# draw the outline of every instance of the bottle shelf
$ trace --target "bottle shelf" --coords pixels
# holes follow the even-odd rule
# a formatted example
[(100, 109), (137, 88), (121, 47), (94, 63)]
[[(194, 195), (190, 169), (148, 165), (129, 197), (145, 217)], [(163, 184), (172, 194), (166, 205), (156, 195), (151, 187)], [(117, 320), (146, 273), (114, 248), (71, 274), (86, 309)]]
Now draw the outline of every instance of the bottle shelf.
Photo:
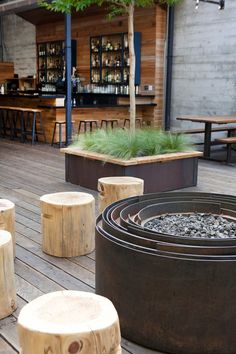
[[(103, 35), (90, 38), (90, 79), (91, 83), (104, 84), (112, 84), (117, 85), (127, 84), (129, 81), (129, 58), (128, 37), (127, 33), (117, 33), (119, 34)], [(139, 32), (134, 32), (134, 43), (136, 59), (135, 81), (135, 85), (140, 85), (141, 45), (141, 36)], [(104, 79), (104, 77), (109, 77), (109, 79)]]
[(101, 53), (107, 53), (105, 54), (110, 53), (122, 53), (122, 50), (121, 49), (117, 50), (102, 50), (104, 49), (100, 50), (103, 52)]
[[(64, 77), (65, 73), (65, 41), (52, 41), (50, 42), (39, 43), (37, 46), (38, 78), (38, 83), (43, 84), (55, 84)], [(72, 51), (72, 67), (76, 67), (76, 41), (72, 39), (71, 43)]]
[(117, 66), (113, 65), (115, 66), (106, 65), (104, 66), (103, 64), (102, 68), (111, 69), (115, 69), (113, 70), (118, 69), (120, 69), (124, 67), (123, 65)]

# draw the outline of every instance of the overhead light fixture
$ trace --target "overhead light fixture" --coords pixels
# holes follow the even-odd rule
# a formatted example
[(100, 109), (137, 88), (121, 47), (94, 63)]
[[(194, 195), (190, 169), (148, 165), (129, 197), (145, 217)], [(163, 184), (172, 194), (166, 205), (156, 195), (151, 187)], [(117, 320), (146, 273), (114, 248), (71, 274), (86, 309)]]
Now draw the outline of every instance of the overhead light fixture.
[(219, 1), (215, 0), (195, 0), (196, 3), (195, 8), (197, 10), (199, 6), (199, 2), (201, 1), (202, 2), (214, 4), (218, 5), (219, 10), (223, 10), (225, 7), (225, 0), (217, 0)]

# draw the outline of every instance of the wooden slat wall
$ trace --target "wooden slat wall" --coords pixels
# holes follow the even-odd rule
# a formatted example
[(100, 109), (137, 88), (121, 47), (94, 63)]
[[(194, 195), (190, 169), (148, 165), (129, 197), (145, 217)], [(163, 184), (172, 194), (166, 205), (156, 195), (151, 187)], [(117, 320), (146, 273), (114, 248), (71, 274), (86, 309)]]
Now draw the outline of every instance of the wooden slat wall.
[(0, 84), (4, 83), (5, 80), (14, 77), (14, 63), (12, 62), (0, 62)]
[[(53, 130), (55, 121), (65, 121), (66, 117), (65, 108), (55, 108), (56, 103), (55, 99), (51, 98), (29, 97), (18, 97), (0, 96), (0, 106), (14, 106), (36, 108), (41, 108), (43, 111), (43, 118), (44, 126), (46, 137), (47, 142), (50, 143), (52, 139)], [(123, 128), (124, 119), (129, 116), (129, 107), (94, 107), (86, 108), (80, 107), (82, 108), (73, 108), (72, 113), (72, 120), (75, 122), (74, 127), (74, 133), (77, 133), (78, 128), (79, 120), (88, 119), (95, 119), (100, 120), (108, 118), (119, 119), (119, 126)], [(137, 116), (143, 119), (144, 123), (149, 124), (150, 119), (153, 115), (154, 106), (137, 106)], [(56, 133), (55, 141), (58, 141), (58, 129)], [(64, 127), (63, 128), (63, 140), (65, 140)], [(39, 136), (39, 140), (43, 140), (41, 136)], [(99, 124), (100, 127), (100, 121)]]
[(155, 127), (163, 127), (163, 123), (164, 97), (164, 73), (165, 63), (164, 59), (165, 49), (166, 27), (166, 10), (162, 7), (156, 6), (156, 35), (155, 58), (155, 100), (154, 100), (157, 105), (154, 110), (154, 114), (153, 121)]
[[(54, 125), (54, 121), (56, 120), (56, 110), (53, 108), (42, 108), (40, 107), (41, 105), (46, 106), (50, 106), (48, 107), (55, 105), (55, 99), (38, 98), (38, 97), (33, 98), (31, 97), (21, 97), (11, 96), (13, 97), (5, 96), (0, 97), (0, 105), (5, 106), (10, 106), (17, 107), (15, 106), (23, 107), (28, 108), (26, 107), (35, 108), (41, 108), (43, 111), (43, 118), (46, 137), (47, 142), (51, 142), (53, 129)], [(41, 136), (39, 136), (39, 140), (43, 140)]]
[[(141, 84), (140, 86), (141, 92), (144, 92), (144, 85), (153, 85), (156, 96), (155, 102), (159, 105), (155, 110), (150, 110), (152, 116), (147, 120), (151, 120), (155, 126), (160, 125), (162, 120), (163, 101), (163, 86), (164, 50), (166, 30), (166, 10), (156, 5), (154, 7), (136, 9), (135, 14), (135, 31), (140, 32), (142, 36), (141, 57)], [(87, 84), (90, 80), (90, 37), (105, 34), (109, 34), (123, 32), (127, 32), (127, 18), (122, 16), (111, 21), (107, 20), (105, 10), (101, 8), (97, 8), (96, 12), (78, 14), (72, 18), (72, 38), (77, 40), (77, 67), (81, 78), (85, 79), (82, 83)], [(38, 43), (55, 40), (64, 39), (64, 22), (58, 22), (40, 25), (36, 26), (36, 39)]]

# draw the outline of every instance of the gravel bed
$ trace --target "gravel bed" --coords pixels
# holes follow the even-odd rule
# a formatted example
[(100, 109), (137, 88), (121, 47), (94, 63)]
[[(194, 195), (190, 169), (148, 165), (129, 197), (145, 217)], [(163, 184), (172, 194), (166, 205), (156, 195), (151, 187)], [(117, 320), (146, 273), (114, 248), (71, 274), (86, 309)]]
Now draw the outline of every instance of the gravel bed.
[(197, 238), (216, 238), (220, 239), (229, 238), (236, 238), (236, 221), (230, 221), (222, 216), (204, 213), (192, 213), (190, 214), (169, 214), (161, 215), (148, 221), (144, 225), (144, 227), (150, 229), (159, 233), (169, 234), (169, 235), (186, 237)]

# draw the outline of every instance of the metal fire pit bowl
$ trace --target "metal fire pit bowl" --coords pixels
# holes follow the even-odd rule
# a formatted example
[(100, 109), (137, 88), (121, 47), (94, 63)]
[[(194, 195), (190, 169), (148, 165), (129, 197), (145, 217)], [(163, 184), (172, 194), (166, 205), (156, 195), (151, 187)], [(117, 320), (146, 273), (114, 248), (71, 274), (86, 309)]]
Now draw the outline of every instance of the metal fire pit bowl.
[(220, 239), (209, 239), (182, 237), (159, 233), (143, 228), (143, 221), (160, 214), (186, 212), (205, 212), (223, 215), (227, 218), (235, 218), (236, 212), (236, 197), (225, 195), (201, 193), (179, 193), (172, 192), (146, 195), (124, 199), (107, 207), (97, 221), (96, 234), (96, 293), (108, 297), (114, 304), (118, 312), (120, 320), (122, 335), (126, 338), (139, 344), (165, 353), (178, 354), (236, 354), (236, 238)]

